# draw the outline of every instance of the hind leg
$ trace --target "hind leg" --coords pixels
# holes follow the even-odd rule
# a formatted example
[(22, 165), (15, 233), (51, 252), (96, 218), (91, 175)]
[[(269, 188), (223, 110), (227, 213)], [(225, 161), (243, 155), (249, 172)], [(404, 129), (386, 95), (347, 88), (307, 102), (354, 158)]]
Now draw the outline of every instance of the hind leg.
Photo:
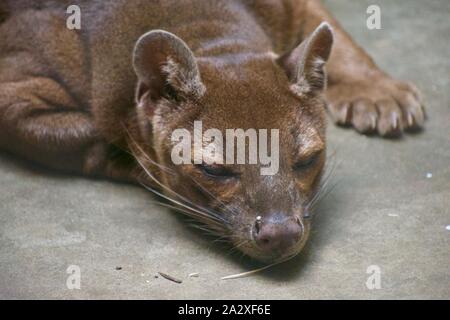
[(52, 79), (41, 77), (30, 77), (22, 80), (0, 83), (0, 148), (4, 149), (51, 168), (93, 176), (106, 177), (124, 180), (133, 180), (134, 162), (123, 154), (118, 153), (99, 136), (89, 112), (78, 107), (71, 97), (62, 86)]

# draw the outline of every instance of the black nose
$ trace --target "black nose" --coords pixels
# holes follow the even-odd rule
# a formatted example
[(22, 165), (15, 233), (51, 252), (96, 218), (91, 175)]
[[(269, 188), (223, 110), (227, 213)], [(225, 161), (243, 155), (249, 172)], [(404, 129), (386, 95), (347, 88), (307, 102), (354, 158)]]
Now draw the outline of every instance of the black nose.
[(261, 249), (269, 254), (279, 254), (287, 251), (300, 240), (302, 233), (302, 227), (298, 218), (291, 216), (284, 216), (280, 214), (275, 214), (271, 216), (262, 218), (263, 217), (258, 216), (255, 223), (254, 236), (256, 243)]

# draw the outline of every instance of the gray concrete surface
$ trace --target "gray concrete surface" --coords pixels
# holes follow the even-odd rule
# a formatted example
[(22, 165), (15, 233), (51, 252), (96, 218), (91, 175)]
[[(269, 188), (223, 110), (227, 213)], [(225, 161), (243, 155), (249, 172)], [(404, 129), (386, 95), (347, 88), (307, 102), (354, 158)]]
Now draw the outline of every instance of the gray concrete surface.
[[(381, 299), (428, 298), (449, 299), (450, 231), (446, 229), (450, 222), (450, 59), (450, 4), (449, 0), (413, 1), (347, 1), (326, 2), (358, 42), (374, 56), (379, 65), (396, 77), (414, 81), (423, 91), (427, 99), (429, 119), (424, 133), (406, 136), (397, 141), (361, 136), (349, 129), (329, 128), (329, 146), (337, 152), (334, 159), (338, 164), (333, 180), (340, 181), (330, 196), (322, 202), (312, 238), (303, 254), (289, 262), (249, 278), (224, 281), (218, 279), (223, 276), (248, 270), (256, 266), (250, 261), (227, 253), (228, 248), (217, 245), (187, 226), (186, 222), (174, 213), (154, 206), (152, 195), (137, 187), (43, 172), (8, 156), (0, 156), (0, 298), (160, 298), (215, 299), (228, 298), (309, 299), (318, 298)], [(381, 4), (383, 30), (370, 31), (365, 28), (366, 8), (371, 3)], [(66, 286), (68, 265), (78, 265), (81, 269), (81, 290), (69, 290)], [(366, 269), (371, 265), (378, 265), (381, 271), (381, 289), (369, 290), (365, 284), (367, 278)], [(183, 279), (182, 285), (153, 276), (159, 270)], [(199, 278), (186, 278), (191, 272), (200, 272)]]

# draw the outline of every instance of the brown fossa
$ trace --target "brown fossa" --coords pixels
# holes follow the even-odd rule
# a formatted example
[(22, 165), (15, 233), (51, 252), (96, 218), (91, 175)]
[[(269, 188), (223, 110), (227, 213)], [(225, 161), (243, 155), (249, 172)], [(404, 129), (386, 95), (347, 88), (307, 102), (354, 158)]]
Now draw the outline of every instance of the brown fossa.
[[(335, 123), (352, 126), (360, 133), (377, 133), (383, 136), (399, 136), (403, 131), (421, 128), (425, 119), (419, 92), (412, 84), (395, 80), (379, 69), (368, 55), (356, 45), (319, 1), (293, 0), (180, 0), (52, 1), (2, 0), (0, 8), (0, 147), (46, 166), (68, 172), (141, 183), (165, 197), (181, 211), (197, 219), (203, 226), (227, 239), (242, 252), (262, 261), (278, 261), (297, 254), (305, 244), (311, 227), (311, 207), (319, 197), (325, 161), (326, 143), (325, 130), (327, 109)], [(271, 176), (260, 175), (260, 165), (230, 164), (193, 164), (175, 165), (171, 160), (171, 133), (178, 128), (193, 130), (193, 121), (201, 121), (204, 129), (215, 128), (223, 132), (230, 128), (279, 129), (279, 171)], [(68, 5), (79, 5), (81, 12), (81, 30), (69, 30), (66, 26)]]

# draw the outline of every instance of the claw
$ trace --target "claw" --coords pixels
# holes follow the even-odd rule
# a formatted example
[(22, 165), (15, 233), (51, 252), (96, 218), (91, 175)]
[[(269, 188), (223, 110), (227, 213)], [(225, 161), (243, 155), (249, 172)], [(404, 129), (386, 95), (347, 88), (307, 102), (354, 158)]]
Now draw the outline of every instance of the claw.
[(344, 122), (342, 123), (348, 124), (352, 121), (351, 120), (350, 105), (347, 103), (343, 105), (344, 112), (344, 116), (343, 120)]
[(392, 121), (393, 128), (394, 130), (398, 129), (398, 124), (399, 126), (398, 120), (399, 120), (396, 114), (394, 112), (391, 117)]
[(410, 112), (407, 112), (407, 122), (409, 127), (413, 126), (413, 118)]
[(372, 116), (370, 117), (371, 121), (371, 130), (375, 130), (377, 125), (376, 123), (376, 119), (375, 116)]

